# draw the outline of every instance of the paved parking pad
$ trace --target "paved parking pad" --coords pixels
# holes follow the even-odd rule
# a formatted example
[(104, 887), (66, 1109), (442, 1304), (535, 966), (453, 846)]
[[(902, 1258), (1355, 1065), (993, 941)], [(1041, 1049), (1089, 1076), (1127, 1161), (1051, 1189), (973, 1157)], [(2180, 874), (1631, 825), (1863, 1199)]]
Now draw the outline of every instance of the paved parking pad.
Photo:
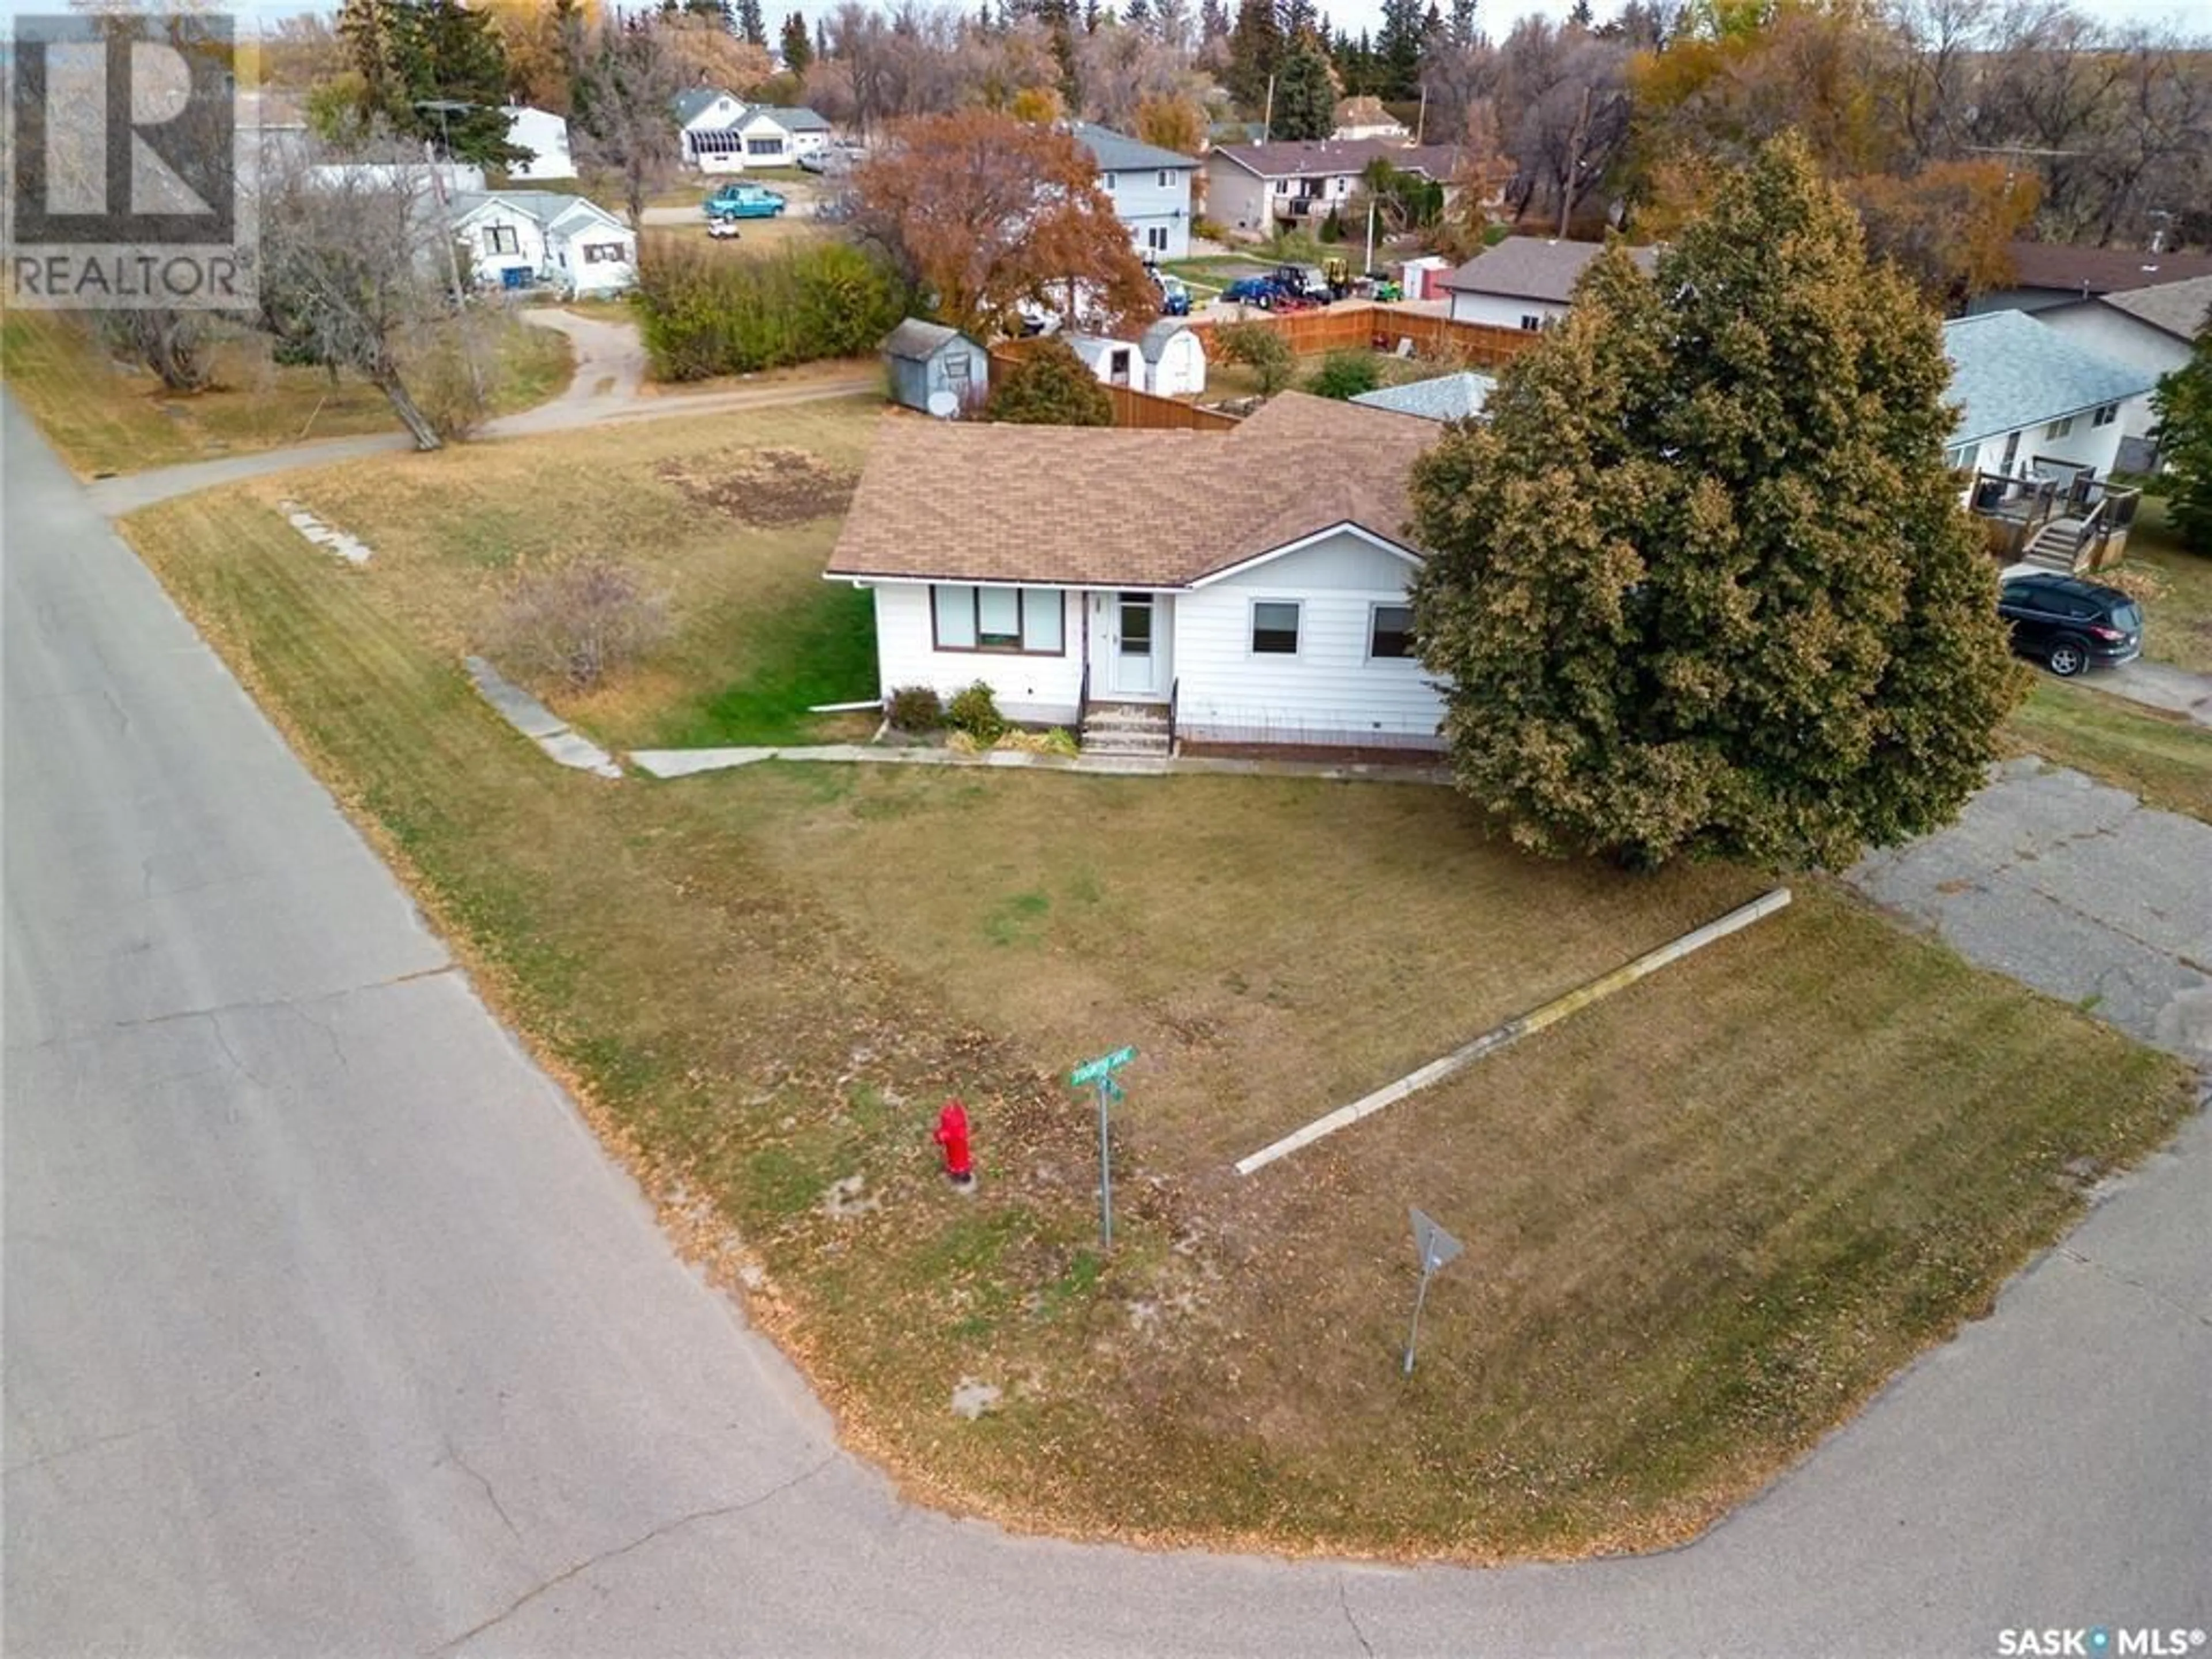
[(2005, 763), (1953, 827), (1905, 847), (1869, 856), (1846, 878), (1863, 893), (1927, 926), (1970, 959), (2089, 1011), (2135, 1036), (2199, 1062), (2212, 1062), (2212, 825), (2143, 807), (2131, 794), (2030, 757)]

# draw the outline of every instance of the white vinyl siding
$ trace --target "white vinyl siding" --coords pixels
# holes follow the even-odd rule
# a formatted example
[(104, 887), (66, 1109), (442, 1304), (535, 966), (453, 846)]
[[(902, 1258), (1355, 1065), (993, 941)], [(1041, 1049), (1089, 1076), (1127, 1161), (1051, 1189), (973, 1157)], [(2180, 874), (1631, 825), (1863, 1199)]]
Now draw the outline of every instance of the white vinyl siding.
[[(1305, 548), (1176, 598), (1174, 623), (1179, 732), (1194, 742), (1434, 747), (1443, 702), (1419, 660), (1372, 655), (1376, 607), (1403, 606), (1414, 566), (1350, 532), (1340, 532)], [(1256, 654), (1250, 649), (1255, 602), (1291, 602), (1298, 606), (1297, 654)]]
[[(1059, 588), (1019, 589), (1031, 640), (1058, 638), (1063, 647), (1056, 655), (999, 650), (939, 649), (929, 585), (917, 581), (880, 584), (874, 591), (878, 661), (883, 694), (909, 685), (929, 685), (948, 698), (979, 679), (992, 686), (1001, 711), (1011, 719), (1029, 723), (1073, 725), (1083, 675), (1081, 651), (1065, 648), (1067, 596)], [(973, 587), (951, 590), (975, 594)]]

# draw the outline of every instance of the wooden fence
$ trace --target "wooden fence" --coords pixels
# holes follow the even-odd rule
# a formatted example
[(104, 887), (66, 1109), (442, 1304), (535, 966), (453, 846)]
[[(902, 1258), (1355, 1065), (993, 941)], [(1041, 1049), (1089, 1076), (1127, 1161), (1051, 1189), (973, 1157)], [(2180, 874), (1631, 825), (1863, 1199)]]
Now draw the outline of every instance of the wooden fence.
[[(1411, 341), (1413, 350), (1420, 356), (1453, 361), (1468, 368), (1494, 370), (1537, 343), (1535, 332), (1449, 319), (1443, 316), (1385, 304), (1364, 304), (1277, 315), (1255, 310), (1248, 319), (1281, 334), (1296, 355), (1304, 356), (1335, 349), (1375, 348), (1394, 351), (1401, 340)], [(1218, 356), (1213, 336), (1220, 325), (1210, 320), (1193, 323), (1206, 346), (1210, 361)]]
[[(1154, 396), (1128, 386), (1109, 384), (1104, 386), (1114, 409), (1114, 425), (1124, 428), (1232, 431), (1239, 423), (1237, 418), (1173, 399)], [(991, 374), (994, 380), (1022, 362), (1024, 342), (1007, 342), (991, 348)]]

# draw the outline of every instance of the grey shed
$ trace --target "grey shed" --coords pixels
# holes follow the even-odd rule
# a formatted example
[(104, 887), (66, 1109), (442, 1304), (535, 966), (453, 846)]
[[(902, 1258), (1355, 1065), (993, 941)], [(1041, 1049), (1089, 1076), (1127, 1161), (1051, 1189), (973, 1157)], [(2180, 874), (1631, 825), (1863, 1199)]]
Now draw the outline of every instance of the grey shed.
[(880, 349), (889, 370), (893, 400), (902, 406), (949, 417), (988, 392), (989, 356), (981, 345), (957, 329), (911, 318), (902, 322), (884, 341)]

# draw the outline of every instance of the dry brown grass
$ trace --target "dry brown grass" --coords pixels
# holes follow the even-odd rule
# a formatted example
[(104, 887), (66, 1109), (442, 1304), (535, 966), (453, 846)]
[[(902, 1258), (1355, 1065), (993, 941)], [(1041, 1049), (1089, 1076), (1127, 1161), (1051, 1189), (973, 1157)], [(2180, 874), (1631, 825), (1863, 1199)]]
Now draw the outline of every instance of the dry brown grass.
[[(0, 355), (8, 383), (56, 449), (81, 478), (125, 473), (331, 437), (397, 429), (398, 423), (382, 392), (350, 375), (332, 379), (320, 368), (275, 365), (264, 338), (241, 335), (224, 342), (211, 353), (217, 379), (210, 390), (187, 395), (168, 393), (153, 375), (118, 364), (73, 318), (19, 309), (0, 322)], [(509, 412), (544, 401), (565, 387), (574, 364), (565, 337), (501, 317), (493, 327), (489, 396), (495, 414)]]
[[(495, 449), (354, 469), (343, 488), (378, 562), (356, 572), (317, 554), (243, 490), (155, 507), (126, 526), (164, 581), (416, 881), (426, 907), (485, 970), (508, 1015), (613, 1128), (691, 1249), (752, 1280), (752, 1313), (809, 1366), (857, 1447), (885, 1457), (915, 1492), (1031, 1524), (1140, 1539), (1485, 1558), (1662, 1543), (1701, 1525), (1809, 1444), (1919, 1348), (1984, 1308), (2002, 1279), (2080, 1211), (2082, 1184), (2162, 1140), (2189, 1100), (2184, 1067), (1912, 937), (1817, 880), (1780, 916), (1248, 1182), (1226, 1164), (1292, 1124), (1746, 896), (1759, 872), (1691, 869), (1650, 879), (1529, 861), (1480, 837), (1463, 803), (1438, 788), (1255, 778), (1139, 779), (810, 766), (613, 786), (550, 768), (472, 696), (427, 587), (471, 580), (449, 571), (581, 512), (650, 541), (684, 532), (695, 510), (654, 476), (649, 447), (794, 444), (787, 410), (687, 432), (603, 433), (602, 505), (548, 476), (544, 513), (445, 541), (430, 526), (471, 492), (508, 501), (521, 475)], [(1144, 1050), (1116, 1122), (1117, 1249), (1096, 1252), (1091, 1112), (1061, 1082), (1070, 1062), (1127, 1041)], [(1413, 1280), (1406, 1204), (1429, 1209), (1470, 1245), (1431, 1294), (1420, 1370), (1402, 1381), (1396, 1358)], [(960, 1092), (978, 1124), (981, 1194), (950, 1194), (926, 1138), (939, 1101)], [(970, 1375), (1006, 1389), (1000, 1410), (969, 1424), (951, 1415), (951, 1387)], [(879, 1208), (833, 1215), (824, 1189), (856, 1173)]]
[[(374, 562), (357, 574), (424, 641), (454, 657), (479, 646), (517, 571), (588, 553), (613, 555), (636, 568), (648, 590), (670, 595), (676, 631), (637, 667), (580, 695), (556, 684), (532, 686), (563, 714), (620, 748), (717, 740), (699, 712), (777, 653), (783, 637), (820, 606), (849, 596), (823, 582), (820, 574), (880, 409), (859, 400), (803, 405), (749, 417), (711, 416), (609, 427), (435, 454), (385, 458), (252, 487), (257, 500), (295, 499), (326, 522), (360, 535), (374, 547)], [(803, 700), (830, 702), (872, 694), (872, 673), (856, 687), (841, 684)]]

